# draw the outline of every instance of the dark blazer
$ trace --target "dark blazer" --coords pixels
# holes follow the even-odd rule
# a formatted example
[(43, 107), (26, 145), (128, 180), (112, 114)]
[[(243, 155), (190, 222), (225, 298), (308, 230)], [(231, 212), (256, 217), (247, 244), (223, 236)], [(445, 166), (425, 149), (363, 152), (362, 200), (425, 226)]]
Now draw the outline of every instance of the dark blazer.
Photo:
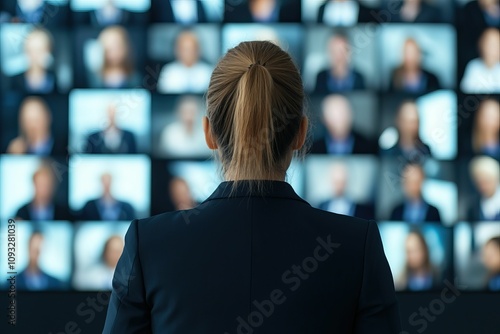
[[(100, 214), (98, 207), (98, 203), (99, 199), (95, 199), (87, 202), (82, 209), (79, 215), (81, 220), (103, 220)], [(118, 220), (130, 220), (135, 219), (135, 213), (133, 207), (129, 203), (122, 201), (118, 201), (120, 208), (120, 212)]]
[(11, 79), (11, 83), (12, 89), (27, 93), (34, 93), (43, 94), (56, 93), (58, 89), (57, 86), (57, 79), (55, 73), (52, 71), (47, 71), (47, 78), (48, 82), (44, 88), (40, 90), (33, 90), (28, 86), (26, 81), (25, 72), (14, 76)]
[[(330, 76), (330, 70), (327, 69), (319, 72), (317, 76), (315, 89), (315, 93), (320, 93), (325, 94), (329, 93), (338, 92), (329, 88), (328, 83)], [(346, 90), (348, 91), (353, 90), (361, 90), (365, 89), (364, 79), (360, 73), (354, 70), (353, 71), (354, 80), (352, 87)]]
[[(361, 204), (353, 203), (354, 208), (353, 215), (351, 216), (355, 217), (368, 220), (373, 220), (375, 216), (375, 210), (373, 205), (369, 204)], [(331, 201), (329, 200), (328, 200), (323, 202), (319, 204), (319, 209), (327, 211)]]
[(96, 132), (89, 135), (87, 139), (86, 145), (84, 149), (85, 153), (100, 154), (112, 154), (116, 153), (125, 154), (132, 154), (137, 153), (136, 142), (135, 137), (133, 133), (127, 130), (122, 130), (122, 135), (121, 142), (116, 150), (111, 150), (105, 146), (102, 131)]
[[(368, 140), (359, 134), (354, 131), (353, 130), (352, 134), (354, 138), (354, 142), (351, 154), (375, 154), (377, 150), (376, 147), (376, 143)], [(313, 142), (313, 144), (311, 147), (311, 153), (316, 154), (327, 154), (327, 146), (326, 139), (327, 138), (323, 137)]]
[[(153, 21), (158, 22), (164, 22), (175, 23), (176, 21), (175, 17), (170, 1), (158, 0), (153, 0), (152, 4), (152, 8), (151, 12), (153, 17)], [(196, 0), (197, 8), (198, 23), (207, 23), (207, 18), (204, 7), (200, 0)]]
[[(439, 212), (437, 208), (427, 203), (428, 207), (424, 221), (427, 222), (441, 222), (441, 218)], [(404, 212), (404, 203), (401, 203), (394, 208), (391, 214), (391, 216), (390, 220), (401, 221), (403, 220)]]
[(311, 333), (399, 333), (401, 329), (398, 309), (391, 272), (385, 256), (377, 226), (374, 222), (334, 214), (313, 208), (296, 194), (288, 183), (276, 181), (264, 181), (265, 194), (249, 191), (248, 182), (243, 182), (231, 190), (233, 182), (223, 182), (211, 196), (199, 206), (191, 210), (171, 212), (132, 222), (125, 238), (125, 247), (117, 266), (113, 280), (113, 287), (103, 333), (232, 333), (241, 332), (249, 333), (258, 327), (257, 333), (284, 333), (288, 334)]
[(37, 25), (41, 25), (46, 27), (63, 26), (69, 24), (68, 19), (70, 11), (69, 9), (69, 5), (53, 5), (47, 2), (42, 5), (41, 14), (37, 22), (26, 22), (26, 19), (21, 12), (16, 0), (2, 0), (3, 5), (3, 9), (11, 16), (10, 20), (13, 22), (24, 23), (29, 23)]
[[(67, 206), (60, 205), (56, 203), (54, 203), (54, 217), (50, 220), (72, 220), (73, 218), (72, 213), (71, 215), (70, 211)], [(24, 220), (34, 220), (31, 216), (30, 209), (31, 202), (29, 202), (24, 205), (18, 209), (15, 216)]]
[(481, 198), (477, 195), (472, 201), (467, 213), (467, 217), (468, 221), (472, 222), (485, 221), (489, 220), (492, 221), (499, 221), (500, 219), (500, 213), (497, 214), (494, 218), (495, 219), (489, 219), (485, 218), (484, 214), (481, 207)]
[[(65, 284), (58, 279), (51, 276), (42, 271), (41, 276), (45, 279), (46, 283), (46, 285), (40, 290), (61, 290), (66, 288)], [(16, 285), (19, 290), (30, 290), (27, 285), (27, 277), (26, 270), (24, 270), (16, 276)]]
[[(426, 70), (422, 69), (422, 74), (426, 81), (425, 87), (420, 91), (417, 93), (422, 93), (429, 92), (440, 89), (441, 86), (438, 79), (436, 75)], [(396, 71), (396, 70), (391, 74), (390, 91), (406, 92), (404, 88), (395, 87), (394, 83), (394, 79)]]
[[(372, 15), (371, 12), (372, 10), (377, 11), (369, 8), (359, 3), (358, 23), (362, 23), (373, 22), (376, 20), (376, 16)], [(324, 23), (324, 15), (326, 6), (329, 1), (330, 0), (326, 0), (320, 7), (318, 12), (317, 21), (319, 23)]]

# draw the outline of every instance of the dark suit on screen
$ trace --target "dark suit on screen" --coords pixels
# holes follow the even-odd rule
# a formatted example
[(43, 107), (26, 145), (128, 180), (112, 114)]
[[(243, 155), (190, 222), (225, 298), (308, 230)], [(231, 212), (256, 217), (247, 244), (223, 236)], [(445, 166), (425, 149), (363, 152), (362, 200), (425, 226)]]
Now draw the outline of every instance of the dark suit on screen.
[[(365, 219), (369, 220), (374, 219), (375, 214), (375, 210), (372, 204), (362, 204), (354, 203), (353, 201), (351, 208), (351, 216), (363, 219)], [(329, 211), (329, 207), (331, 202), (331, 200), (330, 200), (322, 202), (319, 206), (319, 209), (327, 211)]]
[[(437, 208), (429, 204), (424, 202), (426, 206), (426, 210), (425, 217), (422, 222), (441, 222), (441, 219), (439, 211)], [(390, 220), (398, 221), (402, 221), (404, 220), (405, 210), (405, 204), (401, 203), (393, 209)]]
[[(288, 183), (276, 181), (264, 181), (264, 195), (249, 191), (247, 182), (243, 181), (229, 197), (232, 182), (223, 182), (211, 196), (199, 206), (191, 210), (170, 212), (132, 222), (125, 238), (125, 248), (117, 266), (113, 280), (113, 289), (103, 333), (237, 333), (238, 326), (253, 326), (254, 332), (295, 334), (304, 333), (399, 333), (401, 329), (392, 276), (383, 249), (377, 226), (374, 222), (334, 214), (313, 208), (296, 194)], [(261, 323), (255, 325), (256, 313), (261, 312), (263, 303), (267, 309)], [(292, 268), (304, 265), (308, 273), (300, 278)]]
[[(371, 142), (361, 135), (354, 131), (351, 133), (352, 141), (352, 147), (350, 151), (345, 154), (373, 154), (377, 151), (375, 142)], [(327, 142), (330, 140), (328, 136), (325, 136), (313, 142), (311, 149), (311, 153), (316, 154), (336, 154), (329, 152)]]
[[(82, 209), (80, 213), (80, 219), (85, 220), (110, 220), (103, 216), (99, 208), (99, 203), (100, 199), (95, 199), (87, 202)], [(135, 213), (133, 208), (131, 204), (123, 201), (116, 201), (117, 208), (118, 212), (118, 216), (115, 220), (131, 220), (135, 218)]]
[(333, 80), (329, 70), (327, 69), (318, 73), (316, 80), (315, 93), (322, 94), (332, 93), (337, 92), (342, 92), (356, 90), (361, 90), (365, 89), (364, 79), (362, 75), (358, 72), (354, 70), (351, 70), (350, 77), (347, 85), (340, 88), (333, 87), (330, 83), (331, 80)]
[[(73, 218), (71, 213), (67, 206), (60, 205), (56, 203), (52, 203), (52, 217), (46, 220), (72, 220)], [(25, 220), (38, 220), (32, 216), (32, 212), (31, 207), (32, 203), (29, 202), (19, 208), (16, 213), (16, 217)]]
[(106, 146), (104, 139), (104, 135), (102, 131), (97, 132), (93, 133), (88, 136), (85, 148), (85, 153), (100, 154), (132, 154), (137, 153), (136, 142), (135, 137), (133, 133), (127, 130), (121, 130), (121, 139), (119, 145), (115, 148), (110, 148)]

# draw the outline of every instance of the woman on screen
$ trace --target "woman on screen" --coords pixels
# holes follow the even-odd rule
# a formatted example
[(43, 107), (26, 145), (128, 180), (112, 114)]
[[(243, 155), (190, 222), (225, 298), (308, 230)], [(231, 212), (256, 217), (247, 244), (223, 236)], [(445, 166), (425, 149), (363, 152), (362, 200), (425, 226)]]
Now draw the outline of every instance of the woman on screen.
[(90, 78), (89, 83), (92, 88), (133, 88), (140, 85), (140, 78), (135, 69), (132, 57), (132, 52), (127, 31), (122, 26), (111, 26), (103, 30), (99, 35), (98, 39), (103, 51), (103, 63), (98, 73), (94, 73)]
[(488, 276), (486, 285), (488, 290), (495, 291), (500, 291), (500, 236), (496, 236), (488, 240), (488, 242), (483, 246), (482, 253), (482, 260), (484, 265), (488, 271)]
[(29, 96), (23, 100), (19, 109), (19, 135), (10, 142), (7, 148), (7, 153), (12, 154), (32, 154), (42, 156), (46, 156), (56, 154), (63, 154), (65, 148), (61, 147), (60, 141), (56, 141), (53, 136), (51, 129), (52, 117), (50, 109), (42, 98), (34, 96)]
[(416, 291), (429, 290), (435, 287), (437, 279), (437, 273), (430, 261), (429, 250), (428, 246), (422, 234), (417, 231), (413, 231), (408, 234), (405, 242), (406, 258), (406, 263), (403, 275), (399, 279), (396, 283), (398, 290), (409, 290)]
[(437, 77), (432, 73), (422, 68), (422, 52), (418, 42), (414, 39), (410, 38), (405, 41), (403, 48), (402, 62), (392, 73), (390, 89), (391, 91), (395, 91), (418, 94), (439, 89), (440, 85)]
[(204, 119), (204, 130), (207, 144), (221, 160), (221, 172), (225, 179), (208, 199), (193, 209), (165, 213), (149, 218), (133, 221), (125, 237), (125, 248), (116, 268), (104, 333), (138, 333), (161, 332), (194, 333), (254, 332), (295, 334), (309, 332), (320, 333), (399, 333), (401, 328), (393, 282), (376, 223), (314, 209), (297, 195), (289, 183), (285, 182), (287, 170), (295, 153), (303, 151), (308, 129), (308, 119), (304, 113), (304, 93), (300, 74), (289, 54), (271, 42), (244, 42), (229, 51), (220, 61), (212, 74), (207, 95), (207, 115)]
[(471, 94), (476, 93), (500, 93), (500, 30), (497, 28), (488, 28), (481, 36), (479, 40), (479, 49), (480, 57), (472, 60), (468, 63), (461, 83), (461, 90), (465, 93)]
[(40, 93), (45, 94), (55, 92), (57, 82), (55, 74), (51, 69), (52, 64), (54, 59), (52, 53), (53, 38), (47, 30), (40, 28), (36, 28), (29, 33), (25, 38), (24, 43), (24, 54), (27, 59), (28, 67), (25, 72), (13, 77), (12, 81), (14, 89), (30, 93)]
[(412, 162), (422, 162), (427, 158), (431, 157), (431, 152), (429, 146), (423, 142), (420, 136), (420, 118), (417, 105), (413, 100), (403, 101), (399, 107), (396, 118), (396, 126), (398, 134), (398, 138), (396, 144), (389, 148), (383, 148), (382, 153), (384, 155), (403, 158), (401, 160)]
[(482, 154), (490, 156), (499, 160), (500, 158), (500, 104), (498, 100), (491, 98), (485, 99), (487, 100), (482, 101), (475, 116), (472, 137), (472, 149), (475, 154)]

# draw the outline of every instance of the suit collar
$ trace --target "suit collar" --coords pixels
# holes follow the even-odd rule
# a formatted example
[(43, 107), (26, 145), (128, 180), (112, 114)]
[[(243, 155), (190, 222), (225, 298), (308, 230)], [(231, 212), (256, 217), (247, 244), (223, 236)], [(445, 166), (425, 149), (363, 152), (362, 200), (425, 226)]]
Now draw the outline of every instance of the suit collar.
[(219, 199), (236, 198), (251, 197), (274, 198), (282, 198), (296, 200), (308, 204), (305, 200), (298, 196), (290, 184), (283, 181), (274, 181), (268, 180), (262, 181), (262, 192), (259, 192), (255, 183), (250, 180), (244, 180), (238, 182), (235, 187), (233, 181), (226, 181), (221, 183), (208, 199), (206, 199), (203, 203), (213, 200)]

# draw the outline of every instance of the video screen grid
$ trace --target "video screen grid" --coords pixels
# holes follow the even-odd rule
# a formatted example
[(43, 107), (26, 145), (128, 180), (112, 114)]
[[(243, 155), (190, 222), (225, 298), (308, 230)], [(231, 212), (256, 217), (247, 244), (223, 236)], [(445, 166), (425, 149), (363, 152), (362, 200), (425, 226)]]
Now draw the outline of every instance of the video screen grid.
[[(307, 96), (306, 110), (312, 122), (309, 155), (292, 163), (287, 178), (297, 193), (319, 209), (377, 221), (397, 291), (424, 291), (441, 289), (448, 280), (462, 289), (474, 291), (500, 291), (500, 4), (494, 0), (367, 0), (363, 1), (285, 0), (137, 0), (5, 0), (0, 3), (0, 148), (0, 237), (6, 241), (8, 218), (17, 219), (18, 290), (110, 290), (112, 274), (123, 248), (123, 238), (131, 220), (172, 210), (193, 209), (213, 192), (223, 178), (210, 150), (205, 146), (201, 123), (205, 110), (204, 95), (217, 60), (230, 48), (245, 40), (271, 40), (290, 52), (302, 75)], [(0, 267), (4, 268), (7, 248), (1, 247)]]

